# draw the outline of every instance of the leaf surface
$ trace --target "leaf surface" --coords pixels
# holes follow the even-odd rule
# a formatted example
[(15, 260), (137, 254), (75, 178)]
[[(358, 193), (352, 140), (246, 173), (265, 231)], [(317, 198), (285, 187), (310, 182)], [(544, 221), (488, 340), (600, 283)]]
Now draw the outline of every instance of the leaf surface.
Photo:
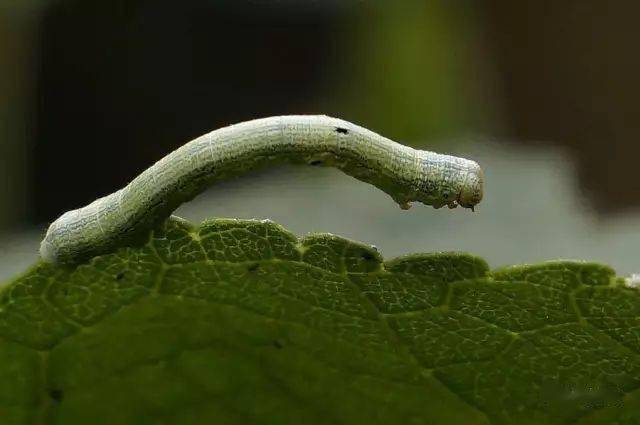
[(640, 298), (635, 290), (625, 287), (609, 267), (591, 263), (555, 262), (490, 271), (484, 260), (467, 254), (428, 254), (407, 256), (385, 262), (374, 248), (331, 235), (313, 235), (300, 239), (270, 221), (213, 220), (196, 227), (174, 216), (151, 235), (146, 246), (122, 249), (73, 268), (40, 263), (8, 284), (0, 295), (0, 423), (7, 424), (473, 424), (639, 423), (640, 419)]

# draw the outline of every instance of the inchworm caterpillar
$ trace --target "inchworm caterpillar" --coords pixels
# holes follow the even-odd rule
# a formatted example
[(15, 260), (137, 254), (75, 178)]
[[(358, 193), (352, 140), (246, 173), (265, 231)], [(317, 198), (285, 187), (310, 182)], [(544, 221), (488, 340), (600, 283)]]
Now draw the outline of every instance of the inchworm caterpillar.
[(396, 143), (371, 131), (346, 121), (325, 116), (281, 116), (253, 120), (225, 127), (206, 134), (180, 147), (143, 172), (125, 187), (82, 208), (66, 212), (51, 224), (40, 246), (42, 260), (53, 262), (74, 263), (96, 255), (106, 253), (147, 232), (169, 216), (180, 204), (193, 198), (214, 182), (236, 176), (263, 166), (287, 162), (337, 167), (345, 173), (377, 187), (387, 193), (405, 210), (411, 201), (417, 201), (439, 208), (443, 206), (472, 208), (481, 200), (483, 192), (483, 172), (476, 162), (456, 157), (418, 150)]

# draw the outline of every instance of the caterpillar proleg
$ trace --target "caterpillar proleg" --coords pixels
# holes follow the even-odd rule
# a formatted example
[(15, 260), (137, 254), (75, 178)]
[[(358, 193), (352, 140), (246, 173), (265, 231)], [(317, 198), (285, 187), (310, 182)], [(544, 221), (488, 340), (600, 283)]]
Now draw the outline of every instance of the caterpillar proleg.
[(125, 187), (86, 206), (65, 213), (51, 224), (40, 246), (40, 253), (43, 260), (51, 262), (74, 263), (92, 256), (109, 252), (137, 235), (145, 233), (169, 216), (180, 204), (193, 198), (214, 182), (240, 175), (250, 170), (280, 163), (286, 163), (333, 166), (360, 180), (374, 185), (388, 194), (405, 210), (414, 200), (438, 208), (444, 206), (473, 208), (483, 197), (483, 172), (475, 161), (407, 147), (347, 121), (326, 116), (303, 116), (270, 117), (248, 121), (218, 129), (195, 139), (167, 155), (138, 176)]

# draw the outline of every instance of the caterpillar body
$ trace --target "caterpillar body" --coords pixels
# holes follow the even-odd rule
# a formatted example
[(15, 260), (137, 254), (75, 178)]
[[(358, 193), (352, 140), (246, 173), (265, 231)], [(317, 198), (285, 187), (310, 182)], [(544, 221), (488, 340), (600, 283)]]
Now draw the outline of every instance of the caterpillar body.
[(251, 120), (219, 129), (192, 140), (163, 158), (139, 175), (125, 187), (84, 207), (64, 213), (50, 225), (40, 247), (41, 259), (50, 262), (74, 263), (112, 250), (147, 232), (166, 218), (182, 203), (190, 200), (214, 182), (237, 176), (251, 170), (269, 165), (286, 163), (333, 166), (360, 180), (374, 185), (388, 194), (405, 210), (415, 200), (437, 208), (444, 206), (473, 208), (483, 197), (483, 171), (475, 161), (407, 147), (347, 121), (326, 116), (306, 116), (280, 116)]

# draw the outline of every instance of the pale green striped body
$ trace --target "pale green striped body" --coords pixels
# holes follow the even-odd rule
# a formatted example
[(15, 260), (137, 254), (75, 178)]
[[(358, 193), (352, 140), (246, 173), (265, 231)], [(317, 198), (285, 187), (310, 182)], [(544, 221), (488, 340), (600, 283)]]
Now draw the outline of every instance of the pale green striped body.
[(474, 161), (406, 147), (347, 121), (325, 116), (282, 116), (253, 120), (215, 130), (188, 143), (166, 156), (136, 178), (127, 186), (82, 208), (65, 213), (50, 226), (40, 248), (42, 259), (54, 262), (76, 262), (129, 243), (144, 234), (167, 217), (182, 203), (191, 199), (215, 181), (237, 176), (253, 169), (283, 162), (316, 165), (335, 166), (350, 175), (376, 186), (387, 193), (405, 209), (411, 201), (418, 201), (435, 207), (460, 205), (471, 208), (481, 200), (483, 187), (482, 170)]

